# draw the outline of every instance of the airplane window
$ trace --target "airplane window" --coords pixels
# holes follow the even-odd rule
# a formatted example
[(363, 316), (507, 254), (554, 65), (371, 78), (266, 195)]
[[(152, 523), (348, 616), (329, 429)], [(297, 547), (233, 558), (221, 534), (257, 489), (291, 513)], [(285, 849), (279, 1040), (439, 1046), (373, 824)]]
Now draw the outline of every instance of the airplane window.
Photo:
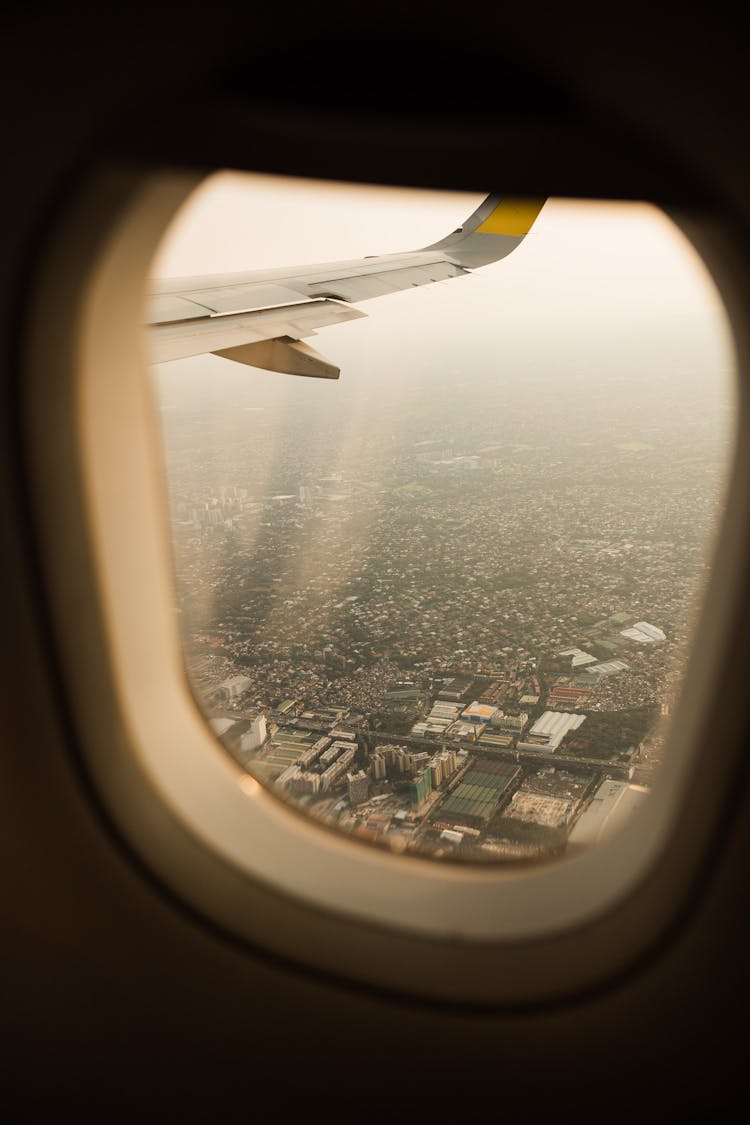
[(176, 219), (156, 257), (148, 327), (172, 532), (176, 598), (188, 680), (211, 728), (244, 772), (316, 822), (372, 846), (427, 859), (478, 864), (547, 860), (572, 854), (607, 837), (646, 800), (656, 800), (668, 739), (722, 507), (732, 437), (734, 356), (724, 307), (698, 255), (670, 219), (653, 205), (553, 199), (532, 201), (221, 173), (207, 180)]

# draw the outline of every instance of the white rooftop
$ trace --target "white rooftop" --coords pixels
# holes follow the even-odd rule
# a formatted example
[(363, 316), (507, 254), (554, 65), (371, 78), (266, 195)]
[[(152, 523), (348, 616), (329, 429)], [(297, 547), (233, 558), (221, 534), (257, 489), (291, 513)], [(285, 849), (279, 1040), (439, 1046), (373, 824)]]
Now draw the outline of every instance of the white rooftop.
[(585, 720), (586, 716), (581, 714), (573, 714), (565, 712), (545, 711), (528, 732), (524, 741), (519, 743), (519, 748), (523, 749), (531, 745), (535, 740), (533, 736), (541, 736), (547, 740), (543, 744), (546, 749), (554, 752), (563, 740), (566, 734), (571, 730), (577, 729)]
[(572, 665), (574, 668), (589, 664), (596, 662), (596, 657), (578, 648), (574, 647), (562, 651), (557, 654), (560, 656), (573, 656)]
[(607, 675), (622, 671), (627, 670), (628, 666), (625, 662), (618, 660), (611, 660), (613, 661), (604, 662), (588, 668), (585, 670), (590, 674), (603, 675)]
[(666, 640), (666, 634), (659, 628), (644, 621), (635, 623), (632, 627), (620, 631), (622, 635), (639, 643), (653, 644), (662, 642)]
[(577, 729), (585, 720), (586, 716), (581, 714), (551, 711), (545, 711), (532, 727), (530, 733), (556, 735), (561, 732), (561, 737), (571, 729)]

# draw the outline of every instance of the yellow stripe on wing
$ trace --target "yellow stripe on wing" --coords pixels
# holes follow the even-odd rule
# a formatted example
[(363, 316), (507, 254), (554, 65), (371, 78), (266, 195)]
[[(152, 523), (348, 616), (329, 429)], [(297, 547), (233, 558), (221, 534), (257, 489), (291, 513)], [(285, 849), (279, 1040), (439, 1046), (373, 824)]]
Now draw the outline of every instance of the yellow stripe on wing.
[(529, 232), (546, 199), (510, 198), (504, 198), (493, 211), (476, 229), (476, 233), (484, 233), (511, 236), (522, 236)]

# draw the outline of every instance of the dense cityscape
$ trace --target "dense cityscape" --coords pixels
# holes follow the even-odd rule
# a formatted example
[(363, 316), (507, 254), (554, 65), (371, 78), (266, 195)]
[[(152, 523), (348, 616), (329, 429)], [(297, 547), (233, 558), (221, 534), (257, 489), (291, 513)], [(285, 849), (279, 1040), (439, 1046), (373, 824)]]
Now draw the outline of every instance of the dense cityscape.
[(726, 415), (697, 380), (578, 379), (561, 386), (538, 378), (470, 381), (461, 389), (415, 377), (395, 396), (341, 382), (316, 397), (314, 383), (251, 371), (228, 377), (221, 370), (210, 393), (163, 371), (160, 389), (179, 604), (189, 677), (212, 726), (240, 766), (319, 821), (381, 847), (444, 859), (478, 861), (547, 857), (593, 842), (618, 824), (645, 798), (662, 754), (665, 724), (675, 703), (695, 606), (706, 579), (712, 528), (718, 516), (727, 442)]

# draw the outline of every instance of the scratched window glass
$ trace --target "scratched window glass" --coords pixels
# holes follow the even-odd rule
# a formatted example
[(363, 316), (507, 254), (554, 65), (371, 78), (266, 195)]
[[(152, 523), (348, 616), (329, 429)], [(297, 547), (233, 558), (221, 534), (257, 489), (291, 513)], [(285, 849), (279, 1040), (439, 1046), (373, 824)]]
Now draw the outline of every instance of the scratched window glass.
[(209, 724), (240, 768), (320, 824), (369, 845), (434, 860), (475, 863), (547, 860), (602, 841), (648, 800), (662, 760), (709, 568), (732, 442), (734, 358), (726, 314), (706, 269), (687, 239), (660, 210), (650, 205), (427, 192), (222, 173), (207, 180), (173, 223), (155, 262), (148, 328), (173, 540), (175, 589), (188, 679)]

